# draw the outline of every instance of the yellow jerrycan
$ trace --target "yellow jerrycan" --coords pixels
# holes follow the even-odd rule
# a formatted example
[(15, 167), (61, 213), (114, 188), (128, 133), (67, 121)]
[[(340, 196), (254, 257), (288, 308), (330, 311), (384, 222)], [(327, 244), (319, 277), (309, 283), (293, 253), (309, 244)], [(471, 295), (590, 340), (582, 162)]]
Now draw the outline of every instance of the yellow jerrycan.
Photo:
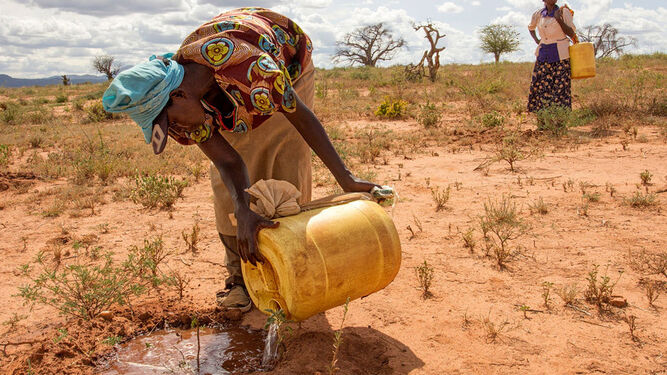
[(569, 46), (569, 50), (571, 70), (571, 79), (579, 79), (595, 77), (596, 73), (595, 60), (595, 53), (593, 43), (579, 43), (575, 41), (575, 44)]
[(276, 219), (280, 224), (278, 228), (260, 230), (258, 237), (258, 248), (265, 261), (254, 266), (247, 262), (242, 262), (242, 271), (248, 292), (255, 305), (261, 311), (282, 309), (288, 319), (295, 321), (304, 320), (316, 314), (345, 303), (348, 297), (352, 300), (369, 295), (384, 288), (395, 278), (401, 264), (401, 249), (399, 236), (392, 220), (381, 206), (370, 200), (355, 200), (342, 203), (332, 202), (333, 206), (305, 210), (296, 215)]

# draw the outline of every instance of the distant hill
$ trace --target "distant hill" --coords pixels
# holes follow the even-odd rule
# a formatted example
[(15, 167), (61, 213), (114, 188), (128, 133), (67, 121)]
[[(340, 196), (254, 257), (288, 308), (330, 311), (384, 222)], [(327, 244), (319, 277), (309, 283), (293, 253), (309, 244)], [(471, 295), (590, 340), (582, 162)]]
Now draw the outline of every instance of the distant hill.
[[(14, 78), (5, 74), (0, 74), (0, 87), (16, 87), (35, 86), (58, 85), (62, 84), (62, 76), (54, 76), (46, 78), (27, 79), (19, 78)], [(87, 75), (67, 75), (73, 85), (74, 84), (89, 82), (92, 83), (107, 82), (106, 76)]]

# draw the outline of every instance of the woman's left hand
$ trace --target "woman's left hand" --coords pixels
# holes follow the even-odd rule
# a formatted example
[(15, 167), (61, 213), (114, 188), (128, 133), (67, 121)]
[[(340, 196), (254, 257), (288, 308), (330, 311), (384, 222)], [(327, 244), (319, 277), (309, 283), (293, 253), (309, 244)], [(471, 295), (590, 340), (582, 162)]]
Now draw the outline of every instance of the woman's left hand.
[(374, 187), (380, 187), (380, 185), (361, 179), (357, 177), (350, 173), (345, 180), (340, 183), (342, 189), (346, 192), (369, 192)]

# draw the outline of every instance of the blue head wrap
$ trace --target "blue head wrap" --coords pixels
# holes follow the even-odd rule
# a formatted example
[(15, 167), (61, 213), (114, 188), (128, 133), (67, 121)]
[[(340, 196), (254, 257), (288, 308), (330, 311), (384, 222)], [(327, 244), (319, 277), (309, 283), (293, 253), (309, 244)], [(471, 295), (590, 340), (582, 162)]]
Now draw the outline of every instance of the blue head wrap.
[[(181, 84), (184, 74), (184, 68), (174, 60), (170, 60), (166, 63), (152, 55), (150, 61), (139, 64), (118, 74), (104, 93), (103, 98), (104, 110), (108, 112), (126, 112), (142, 129), (146, 143), (151, 143), (153, 121), (160, 113), (168, 101), (170, 93)], [(163, 57), (170, 57), (174, 54), (167, 54)]]

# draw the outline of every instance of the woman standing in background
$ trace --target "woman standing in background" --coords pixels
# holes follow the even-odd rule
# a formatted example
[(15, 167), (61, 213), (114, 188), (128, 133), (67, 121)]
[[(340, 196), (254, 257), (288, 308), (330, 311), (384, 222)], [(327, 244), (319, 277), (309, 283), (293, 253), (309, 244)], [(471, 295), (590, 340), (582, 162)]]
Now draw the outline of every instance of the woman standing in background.
[[(548, 106), (559, 106), (571, 108), (571, 74), (569, 50), (570, 40), (576, 40), (576, 29), (573, 23), (573, 12), (566, 6), (560, 7), (556, 4), (557, 0), (543, 0), (545, 7), (535, 12), (528, 27), (531, 35), (538, 45), (536, 52), (537, 60), (534, 67), (528, 102), (528, 112), (536, 112)], [(534, 33), (537, 28), (540, 38)]]

